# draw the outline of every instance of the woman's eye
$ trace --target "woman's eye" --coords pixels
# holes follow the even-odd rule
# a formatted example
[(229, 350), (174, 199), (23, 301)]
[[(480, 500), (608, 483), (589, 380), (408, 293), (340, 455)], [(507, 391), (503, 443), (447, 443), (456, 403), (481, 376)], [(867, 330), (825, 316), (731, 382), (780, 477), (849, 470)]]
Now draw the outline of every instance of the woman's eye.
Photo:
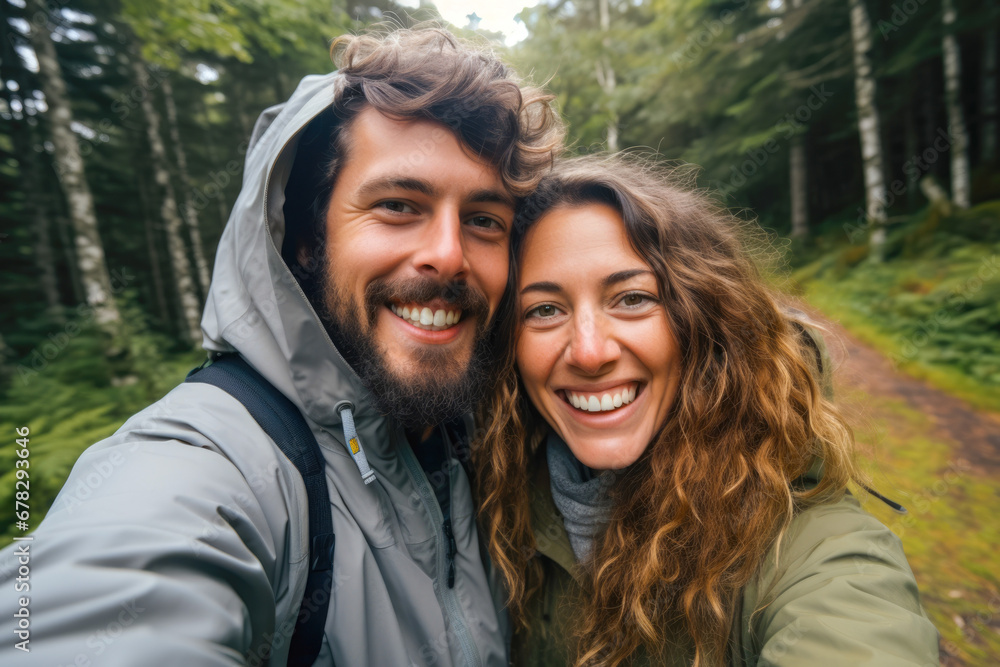
[(645, 299), (642, 295), (636, 294), (630, 294), (625, 296), (623, 300), (623, 304), (627, 306), (636, 306), (641, 304)]
[(653, 297), (644, 293), (636, 292), (626, 293), (620, 300), (619, 303), (626, 308), (638, 308), (655, 301)]
[(403, 202), (394, 200), (388, 200), (379, 203), (378, 206), (393, 212), (396, 213), (408, 214), (417, 212), (413, 207)]
[(526, 319), (530, 319), (534, 318), (539, 319), (545, 319), (554, 317), (560, 313), (559, 309), (553, 305), (549, 304), (544, 304), (531, 309), (526, 314)]

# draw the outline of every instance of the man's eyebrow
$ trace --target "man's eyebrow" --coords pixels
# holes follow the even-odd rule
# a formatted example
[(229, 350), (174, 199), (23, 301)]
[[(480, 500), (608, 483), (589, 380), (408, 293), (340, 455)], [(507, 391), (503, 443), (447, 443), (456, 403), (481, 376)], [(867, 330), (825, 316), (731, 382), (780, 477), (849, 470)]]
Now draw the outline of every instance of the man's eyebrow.
[(432, 196), (435, 192), (431, 184), (426, 181), (419, 179), (410, 177), (388, 176), (370, 180), (362, 184), (357, 191), (359, 195), (366, 196), (389, 190), (402, 190), (415, 191), (428, 196)]
[(507, 206), (513, 208), (515, 204), (513, 197), (504, 191), (489, 189), (483, 189), (472, 192), (468, 198), (469, 203), (495, 203)]
[(652, 274), (652, 271), (648, 269), (643, 268), (641, 269), (635, 269), (625, 270), (613, 273), (605, 277), (602, 281), (602, 287), (606, 288), (625, 281), (642, 274)]
[(530, 291), (537, 291), (551, 293), (557, 293), (562, 291), (562, 287), (556, 283), (542, 281), (544, 282), (536, 282), (528, 285), (521, 289), (520, 293), (523, 294)]

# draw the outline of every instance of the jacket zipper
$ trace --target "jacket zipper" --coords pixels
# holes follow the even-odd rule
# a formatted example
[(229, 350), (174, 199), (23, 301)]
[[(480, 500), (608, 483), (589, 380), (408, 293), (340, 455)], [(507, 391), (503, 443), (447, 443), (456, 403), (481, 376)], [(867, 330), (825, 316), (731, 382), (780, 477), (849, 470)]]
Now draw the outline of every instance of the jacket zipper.
[(454, 580), (454, 537), (451, 533), (450, 520), (446, 522), (436, 498), (407, 440), (396, 432), (396, 447), (411, 476), (425, 506), (432, 518), (433, 524), (441, 526), (438, 533), (438, 542), (440, 547), (437, 552), (438, 582), (446, 583), (436, 587), (445, 611), (465, 657), (465, 665), (478, 667), (482, 665), (481, 657), (469, 630), (453, 587)]

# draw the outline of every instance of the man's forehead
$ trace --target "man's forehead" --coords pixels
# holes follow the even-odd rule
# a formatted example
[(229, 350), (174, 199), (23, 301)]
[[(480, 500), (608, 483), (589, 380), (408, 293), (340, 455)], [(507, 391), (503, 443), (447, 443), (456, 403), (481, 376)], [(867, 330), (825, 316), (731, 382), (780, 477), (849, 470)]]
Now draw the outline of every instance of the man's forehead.
[(362, 194), (395, 188), (415, 191), (431, 196), (439, 194), (443, 185), (435, 170), (454, 164), (436, 164), (434, 170), (428, 167), (438, 150), (458, 148), (468, 161), (467, 171), (475, 173), (481, 183), (464, 197), (471, 202), (496, 203), (514, 207), (516, 199), (506, 188), (497, 168), (475, 153), (454, 130), (437, 121), (423, 118), (399, 118), (386, 115), (371, 107), (366, 107), (345, 127), (341, 144), (344, 152), (339, 171), (350, 169), (359, 175), (362, 181), (356, 185)]

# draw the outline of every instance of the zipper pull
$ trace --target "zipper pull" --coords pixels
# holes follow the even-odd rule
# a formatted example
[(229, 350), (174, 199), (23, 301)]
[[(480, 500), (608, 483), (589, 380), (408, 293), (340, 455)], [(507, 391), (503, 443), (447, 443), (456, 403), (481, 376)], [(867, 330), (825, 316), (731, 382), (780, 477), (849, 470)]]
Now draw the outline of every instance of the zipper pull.
[(448, 588), (453, 588), (455, 579), (455, 565), (454, 558), (457, 550), (451, 524), (450, 517), (444, 519), (443, 527), (446, 539), (446, 555), (448, 567), (448, 577), (447, 582)]

